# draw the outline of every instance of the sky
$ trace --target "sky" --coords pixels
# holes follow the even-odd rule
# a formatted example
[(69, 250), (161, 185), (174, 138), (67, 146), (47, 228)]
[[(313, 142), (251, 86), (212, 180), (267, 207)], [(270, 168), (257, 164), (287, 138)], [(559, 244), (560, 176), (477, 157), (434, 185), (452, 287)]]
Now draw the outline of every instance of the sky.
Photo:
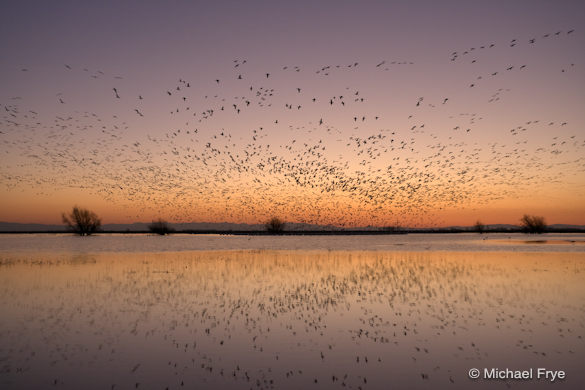
[(162, 218), (171, 222), (214, 222), (261, 223), (275, 215), (286, 221), (345, 226), (440, 226), (506, 223), (518, 224), (522, 214), (544, 215), (548, 223), (585, 224), (585, 4), (581, 1), (340, 1), (91, 2), (87, 1), (6, 1), (0, 20), (0, 221), (61, 223), (61, 213), (76, 205), (94, 210), (105, 223), (128, 223)]

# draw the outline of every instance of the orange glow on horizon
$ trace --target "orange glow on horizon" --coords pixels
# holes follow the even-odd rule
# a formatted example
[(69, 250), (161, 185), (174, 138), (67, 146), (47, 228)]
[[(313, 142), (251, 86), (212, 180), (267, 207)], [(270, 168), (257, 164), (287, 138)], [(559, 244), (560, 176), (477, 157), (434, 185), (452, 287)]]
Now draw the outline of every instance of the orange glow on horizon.
[[(95, 211), (105, 223), (129, 223), (162, 218), (171, 222), (205, 222), (260, 223), (275, 215), (289, 222), (342, 226), (432, 226), (473, 225), (477, 220), (494, 224), (516, 224), (524, 213), (542, 215), (551, 223), (585, 225), (585, 94), (585, 61), (582, 7), (573, 3), (560, 7), (554, 4), (496, 6), (478, 4), (438, 18), (433, 5), (413, 8), (383, 3), (335, 8), (338, 18), (322, 18), (333, 10), (319, 2), (313, 13), (292, 3), (291, 16), (282, 21), (282, 5), (245, 7), (254, 16), (246, 19), (210, 4), (205, 14), (191, 4), (175, 5), (182, 11), (165, 20), (168, 8), (155, 6), (141, 23), (121, 9), (121, 21), (105, 32), (100, 17), (108, 9), (87, 4), (63, 7), (57, 22), (13, 4), (15, 18), (7, 21), (5, 36), (11, 36), (11, 53), (0, 66), (3, 77), (0, 106), (0, 221), (61, 224), (60, 214), (77, 204)], [(82, 17), (88, 19), (87, 31), (72, 22)], [(268, 24), (252, 22), (253, 17), (272, 21)], [(47, 33), (39, 41), (38, 25)], [(68, 31), (56, 34), (55, 24)], [(357, 11), (368, 17), (355, 20)], [(220, 21), (227, 29), (215, 29)], [(344, 26), (355, 25), (351, 34)]]

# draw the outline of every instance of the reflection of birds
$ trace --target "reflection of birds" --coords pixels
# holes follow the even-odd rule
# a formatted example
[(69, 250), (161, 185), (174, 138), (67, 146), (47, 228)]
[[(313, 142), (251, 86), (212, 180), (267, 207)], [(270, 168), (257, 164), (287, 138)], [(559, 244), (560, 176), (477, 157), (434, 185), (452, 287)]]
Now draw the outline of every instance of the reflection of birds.
[[(188, 256), (159, 253), (60, 256), (65, 260), (58, 260), (59, 271), (72, 271), (86, 263), (106, 263), (107, 277), (80, 274), (80, 283), (42, 283), (17, 294), (24, 287), (8, 285), (8, 292), (32, 323), (17, 332), (26, 336), (58, 314), (73, 321), (58, 321), (53, 325), (70, 334), (74, 323), (83, 319), (105, 332), (95, 354), (55, 337), (44, 340), (47, 350), (58, 350), (60, 356), (87, 366), (106, 360), (125, 359), (123, 383), (142, 389), (145, 368), (160, 360), (149, 355), (127, 356), (126, 350), (119, 347), (119, 330), (125, 330), (127, 340), (139, 339), (147, 349), (156, 346), (165, 349), (165, 369), (156, 377), (161, 387), (203, 387), (210, 382), (228, 383), (235, 388), (297, 388), (299, 383), (318, 383), (321, 387), (364, 389), (384, 383), (391, 375), (396, 386), (429, 381), (431, 385), (456, 381), (453, 369), (467, 361), (483, 359), (492, 350), (489, 335), (504, 330), (517, 336), (505, 352), (512, 359), (534, 354), (546, 359), (550, 352), (534, 341), (546, 335), (564, 348), (551, 348), (558, 359), (574, 360), (574, 344), (581, 342), (581, 334), (567, 325), (568, 317), (556, 315), (554, 307), (563, 303), (557, 294), (533, 307), (529, 298), (513, 300), (494, 309), (494, 303), (508, 296), (528, 297), (540, 269), (528, 266), (521, 275), (517, 271), (517, 261), (501, 262), (484, 253), (434, 254), (435, 243), (431, 249), (413, 253), (337, 251), (218, 251), (194, 252)], [(144, 313), (138, 311), (118, 312), (105, 303), (92, 305), (92, 310), (80, 312), (76, 301), (62, 301), (62, 295), (79, 296), (92, 292), (98, 279), (101, 288), (115, 291), (119, 301), (153, 305), (161, 301), (168, 303), (157, 308), (158, 318), (149, 320), (151, 327), (143, 327)], [(381, 242), (396, 243), (404, 238), (362, 236), (333, 240), (342, 248), (366, 247)], [(32, 354), (37, 346), (28, 336), (13, 340), (15, 358), (24, 359)], [(537, 316), (555, 329), (526, 329), (526, 319)], [(410, 364), (393, 366), (386, 363), (395, 358), (396, 349), (409, 358)], [(559, 271), (563, 267), (543, 258), (538, 261), (539, 267)], [(197, 241), (215, 245), (224, 237), (193, 237)], [(37, 311), (32, 291), (44, 297), (43, 310)], [(50, 380), (55, 386), (68, 384), (58, 371)], [(351, 320), (339, 321), (335, 313), (342, 310), (352, 313)], [(571, 319), (580, 313), (579, 308), (563, 308)], [(245, 246), (256, 247), (260, 240), (249, 235)], [(434, 362), (435, 353), (452, 356), (448, 361)], [(185, 337), (185, 330), (197, 326), (197, 337)], [(561, 281), (545, 281), (550, 288), (560, 289)], [(493, 279), (504, 281), (500, 289), (492, 289)], [(238, 352), (244, 349), (254, 352), (255, 360)], [(124, 387), (113, 376), (111, 388)], [(155, 284), (164, 284), (165, 288), (153, 289)], [(118, 186), (118, 191), (129, 191), (125, 186)], [(582, 272), (584, 266), (580, 265), (573, 271)], [(54, 265), (44, 265), (49, 273)], [(282, 343), (288, 348), (273, 348)], [(38, 259), (31, 255), (30, 264)]]

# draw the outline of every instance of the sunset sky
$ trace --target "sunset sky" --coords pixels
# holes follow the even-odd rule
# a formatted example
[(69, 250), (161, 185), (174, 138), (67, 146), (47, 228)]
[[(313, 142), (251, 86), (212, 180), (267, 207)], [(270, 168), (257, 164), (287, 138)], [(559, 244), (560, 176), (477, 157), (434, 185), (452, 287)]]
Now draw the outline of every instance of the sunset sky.
[(76, 205), (93, 209), (105, 223), (126, 223), (163, 218), (171, 222), (263, 222), (275, 215), (287, 221), (350, 226), (378, 225), (427, 226), (471, 225), (476, 222), (517, 224), (524, 213), (544, 215), (548, 223), (585, 224), (585, 3), (581, 1), (259, 1), (174, 2), (4, 1), (0, 22), (0, 221), (61, 223), (61, 213)]

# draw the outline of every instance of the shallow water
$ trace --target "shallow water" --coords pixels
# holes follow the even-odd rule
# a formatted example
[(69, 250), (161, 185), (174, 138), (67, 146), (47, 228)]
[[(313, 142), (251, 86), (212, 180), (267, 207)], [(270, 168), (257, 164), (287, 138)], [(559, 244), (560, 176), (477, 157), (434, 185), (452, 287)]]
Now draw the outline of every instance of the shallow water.
[(547, 381), (473, 381), (468, 378), (469, 368), (544, 368), (567, 371), (567, 379), (553, 386), (567, 388), (584, 388), (585, 334), (585, 253), (555, 251), (567, 246), (555, 245), (547, 252), (426, 251), (348, 250), (260, 250), (136, 252), (37, 250), (1, 250), (0, 255), (0, 388), (179, 389), (187, 388), (270, 389), (329, 388), (333, 389), (444, 388), (549, 388)]
[[(260, 236), (238, 235), (204, 235), (176, 234), (165, 236), (159, 236), (147, 234), (100, 234), (88, 237), (80, 237), (68, 234), (0, 234), (0, 251), (95, 252), (153, 252), (176, 251), (266, 249), (275, 250), (334, 250), (419, 251), (525, 251), (585, 252), (585, 234), (553, 234), (531, 235), (515, 233), (480, 234), (474, 233), (460, 233), (458, 234), (413, 234), (338, 236), (334, 235), (316, 236)], [(559, 243), (566, 245), (555, 245)]]

